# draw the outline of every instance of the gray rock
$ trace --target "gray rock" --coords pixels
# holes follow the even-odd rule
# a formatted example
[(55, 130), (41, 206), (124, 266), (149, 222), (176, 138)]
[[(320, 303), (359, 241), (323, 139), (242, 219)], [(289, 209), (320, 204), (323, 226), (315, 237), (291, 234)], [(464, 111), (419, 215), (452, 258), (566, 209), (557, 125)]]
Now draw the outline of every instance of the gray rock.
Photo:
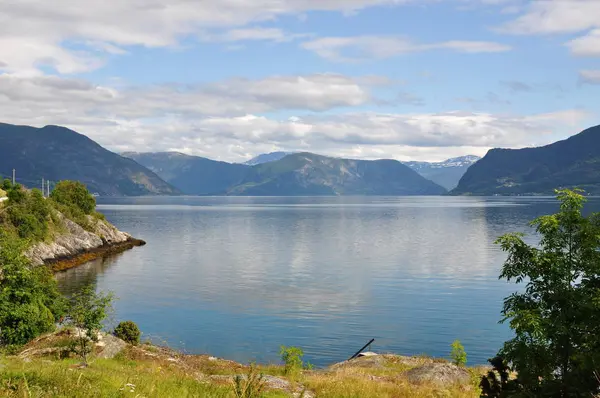
[(88, 216), (88, 220), (94, 227), (94, 233), (85, 230), (80, 226), (74, 222), (66, 218), (60, 213), (58, 213), (59, 218), (62, 222), (66, 230), (64, 233), (58, 236), (51, 242), (40, 242), (31, 247), (25, 254), (31, 261), (35, 265), (40, 265), (47, 261), (76, 255), (83, 252), (99, 248), (106, 244), (113, 244), (125, 242), (132, 237), (128, 234), (120, 231), (105, 221)]
[(442, 386), (449, 386), (455, 384), (462, 384), (470, 382), (470, 373), (465, 369), (449, 363), (430, 363), (412, 369), (405, 372), (404, 375), (410, 382), (415, 384), (426, 383), (433, 383)]

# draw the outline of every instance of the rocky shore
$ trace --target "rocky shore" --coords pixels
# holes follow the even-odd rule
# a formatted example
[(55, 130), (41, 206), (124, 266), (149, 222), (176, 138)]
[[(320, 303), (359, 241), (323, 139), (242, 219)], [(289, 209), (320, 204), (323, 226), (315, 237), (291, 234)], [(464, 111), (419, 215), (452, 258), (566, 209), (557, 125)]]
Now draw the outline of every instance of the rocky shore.
[(145, 242), (135, 238), (127, 233), (120, 231), (114, 226), (104, 220), (88, 216), (89, 230), (85, 229), (73, 221), (58, 213), (64, 228), (60, 233), (56, 233), (54, 237), (48, 241), (37, 243), (27, 250), (25, 254), (34, 265), (50, 265), (54, 271), (62, 271), (106, 255), (121, 252), (137, 246), (143, 246)]

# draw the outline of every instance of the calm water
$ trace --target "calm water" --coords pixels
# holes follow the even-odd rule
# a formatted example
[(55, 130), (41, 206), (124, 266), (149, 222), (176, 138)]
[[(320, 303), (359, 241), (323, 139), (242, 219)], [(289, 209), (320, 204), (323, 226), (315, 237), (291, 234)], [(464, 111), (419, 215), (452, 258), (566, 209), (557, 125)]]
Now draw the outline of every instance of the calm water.
[[(321, 367), (347, 358), (371, 338), (376, 338), (372, 351), (447, 356), (453, 339), (461, 339), (473, 364), (485, 363), (511, 334), (506, 325), (498, 325), (502, 299), (518, 288), (497, 278), (505, 255), (492, 242), (501, 234), (511, 231), (528, 231), (527, 222), (534, 217), (557, 210), (552, 198), (360, 197), (324, 198), (182, 198), (145, 198), (99, 199), (99, 208), (115, 226), (147, 241), (148, 245), (58, 275), (62, 290), (70, 291), (92, 281), (100, 289), (113, 291), (117, 296), (115, 320), (131, 319), (138, 323), (146, 336), (193, 353), (205, 353), (240, 361), (276, 362), (280, 345), (302, 346), (309, 361)], [(590, 207), (600, 209), (600, 201), (593, 200)]]

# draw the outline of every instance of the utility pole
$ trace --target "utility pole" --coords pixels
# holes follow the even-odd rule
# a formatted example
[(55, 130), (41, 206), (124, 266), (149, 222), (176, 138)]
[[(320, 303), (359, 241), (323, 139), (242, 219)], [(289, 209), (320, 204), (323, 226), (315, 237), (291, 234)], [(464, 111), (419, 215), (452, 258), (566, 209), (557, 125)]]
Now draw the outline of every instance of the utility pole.
[(15, 184), (15, 169), (13, 169), (13, 174), (12, 181), (13, 187)]
[(44, 179), (42, 176), (42, 184), (41, 191), (43, 196), (45, 196), (44, 194), (45, 192), (45, 188)]
[(50, 193), (50, 181), (47, 181), (47, 196), (49, 199)]

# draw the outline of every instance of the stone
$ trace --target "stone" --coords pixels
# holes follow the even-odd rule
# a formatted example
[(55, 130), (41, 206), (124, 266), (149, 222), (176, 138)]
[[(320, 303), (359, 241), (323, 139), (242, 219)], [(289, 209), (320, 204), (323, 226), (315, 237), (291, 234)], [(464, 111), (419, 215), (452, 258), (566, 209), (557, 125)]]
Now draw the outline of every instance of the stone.
[(456, 384), (464, 384), (470, 382), (470, 375), (467, 370), (450, 363), (435, 363), (435, 362), (416, 367), (405, 372), (404, 375), (408, 381), (414, 384), (431, 383), (444, 387)]
[(65, 217), (61, 213), (57, 213), (66, 230), (65, 233), (58, 236), (51, 242), (40, 242), (31, 247), (25, 254), (31, 261), (35, 265), (41, 265), (49, 261), (72, 256), (108, 245), (112, 245), (125, 242), (131, 239), (131, 235), (119, 230), (104, 220), (98, 220), (91, 216), (87, 216), (89, 221), (94, 227), (94, 233), (85, 230), (81, 226)]

